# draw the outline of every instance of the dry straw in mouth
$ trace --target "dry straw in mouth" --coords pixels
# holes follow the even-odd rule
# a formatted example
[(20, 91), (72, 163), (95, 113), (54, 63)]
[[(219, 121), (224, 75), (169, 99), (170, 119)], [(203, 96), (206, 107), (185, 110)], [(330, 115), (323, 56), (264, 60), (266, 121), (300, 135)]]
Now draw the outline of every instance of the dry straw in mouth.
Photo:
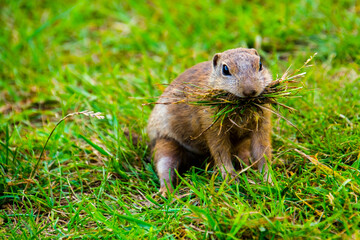
[(277, 105), (291, 110), (295, 110), (277, 101), (281, 98), (295, 97), (302, 88), (301, 86), (292, 85), (300, 82), (298, 80), (305, 76), (306, 72), (302, 72), (303, 69), (310, 66), (309, 63), (316, 54), (314, 54), (303, 64), (304, 65), (290, 74), (290, 66), (281, 77), (271, 82), (259, 96), (247, 98), (238, 97), (223, 90), (211, 89), (208, 88), (204, 89), (199, 87), (193, 86), (188, 87), (189, 90), (184, 91), (186, 98), (186, 100), (175, 101), (171, 103), (186, 103), (192, 105), (215, 106), (219, 106), (221, 110), (226, 106), (231, 105), (238, 109), (239, 108), (244, 109), (249, 107), (268, 104)]
[[(227, 119), (231, 120), (230, 116), (243, 113), (245, 110), (253, 112), (255, 114), (259, 111), (267, 110), (282, 118), (288, 122), (289, 124), (297, 129), (295, 125), (285, 118), (277, 111), (270, 108), (269, 105), (276, 105), (289, 110), (290, 112), (296, 110), (279, 102), (280, 98), (296, 97), (299, 92), (303, 87), (298, 84), (301, 78), (307, 74), (302, 70), (313, 65), (308, 65), (316, 55), (316, 52), (313, 56), (309, 57), (301, 67), (290, 73), (290, 66), (281, 77), (271, 82), (259, 96), (248, 98), (242, 98), (234, 95), (223, 90), (214, 89), (187, 84), (183, 90), (179, 90), (181, 97), (174, 96), (167, 102), (155, 102), (155, 104), (181, 104), (181, 103), (190, 105), (216, 107), (217, 109), (213, 122), (205, 131), (215, 124), (219, 119), (221, 122), (221, 127), (224, 120)], [(199, 137), (201, 134), (195, 138)]]

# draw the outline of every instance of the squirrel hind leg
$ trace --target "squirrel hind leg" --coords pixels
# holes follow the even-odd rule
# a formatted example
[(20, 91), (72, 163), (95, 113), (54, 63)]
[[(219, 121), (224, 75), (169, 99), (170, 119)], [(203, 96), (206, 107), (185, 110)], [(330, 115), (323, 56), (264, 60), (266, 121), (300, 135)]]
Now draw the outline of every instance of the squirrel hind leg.
[(154, 163), (160, 182), (160, 193), (166, 197), (167, 193), (173, 191), (173, 185), (175, 185), (177, 177), (176, 176), (175, 170), (178, 171), (184, 155), (184, 150), (180, 144), (174, 140), (161, 138), (162, 139), (157, 139), (155, 144), (154, 151), (155, 155), (154, 156)]

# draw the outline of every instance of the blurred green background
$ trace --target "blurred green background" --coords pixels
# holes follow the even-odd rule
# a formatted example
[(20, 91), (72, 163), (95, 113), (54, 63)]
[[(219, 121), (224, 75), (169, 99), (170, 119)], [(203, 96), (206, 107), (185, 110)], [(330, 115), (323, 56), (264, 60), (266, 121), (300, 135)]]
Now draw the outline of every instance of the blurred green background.
[[(149, 238), (235, 239), (240, 238), (359, 238), (359, 205), (358, 201), (360, 133), (360, 84), (359, 80), (360, 48), (360, 7), (357, 1), (344, 0), (336, 1), (303, 0), (283, 1), (131, 1), (30, 1), (6, 0), (0, 2), (0, 231), (4, 238), (74, 238), (78, 237)], [(220, 177), (212, 178), (210, 172), (189, 172), (181, 186), (180, 192), (188, 196), (181, 200), (153, 198), (159, 186), (153, 167), (146, 159), (147, 154), (145, 126), (152, 106), (143, 104), (154, 101), (168, 83), (187, 68), (199, 62), (210, 60), (215, 53), (238, 47), (255, 47), (275, 78), (292, 65), (295, 70), (316, 52), (318, 53), (303, 83), (302, 98), (286, 99), (284, 103), (299, 110), (295, 113), (281, 113), (302, 131), (303, 135), (275, 116), (273, 134), (275, 187), (264, 184), (249, 185), (244, 177), (239, 186), (222, 185)], [(60, 125), (50, 140), (34, 180), (29, 178), (46, 139), (58, 120), (69, 113), (86, 109), (104, 113), (105, 121), (78, 116)], [(322, 170), (294, 151), (295, 147), (311, 156), (317, 154), (318, 159), (343, 177)], [(134, 146), (123, 134), (125, 128), (144, 137), (138, 146)], [(252, 172), (249, 178), (259, 176)], [(30, 186), (24, 191), (27, 182)]]

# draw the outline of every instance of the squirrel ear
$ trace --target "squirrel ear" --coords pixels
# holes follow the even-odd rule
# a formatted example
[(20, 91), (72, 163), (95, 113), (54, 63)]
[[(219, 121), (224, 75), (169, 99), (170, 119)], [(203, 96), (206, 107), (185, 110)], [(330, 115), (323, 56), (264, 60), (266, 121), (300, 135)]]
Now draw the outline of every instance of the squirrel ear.
[(253, 53), (254, 54), (258, 56), (259, 56), (259, 55), (256, 49), (252, 48), (250, 49)]
[(218, 54), (215, 54), (212, 61), (213, 63), (213, 67), (215, 68), (217, 66), (219, 57), (220, 57), (220, 53), (216, 53)]

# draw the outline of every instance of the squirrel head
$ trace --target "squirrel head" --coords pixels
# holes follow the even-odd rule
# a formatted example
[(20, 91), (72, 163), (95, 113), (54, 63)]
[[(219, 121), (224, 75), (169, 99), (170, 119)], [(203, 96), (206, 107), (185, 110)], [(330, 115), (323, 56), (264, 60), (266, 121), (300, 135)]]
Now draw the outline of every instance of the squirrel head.
[(272, 80), (272, 78), (269, 72), (262, 64), (259, 55), (255, 49), (238, 48), (236, 49), (231, 49), (224, 52), (215, 54), (212, 61), (213, 68), (210, 77), (210, 83), (212, 88), (227, 91), (239, 97), (255, 97), (261, 94), (265, 88)]

